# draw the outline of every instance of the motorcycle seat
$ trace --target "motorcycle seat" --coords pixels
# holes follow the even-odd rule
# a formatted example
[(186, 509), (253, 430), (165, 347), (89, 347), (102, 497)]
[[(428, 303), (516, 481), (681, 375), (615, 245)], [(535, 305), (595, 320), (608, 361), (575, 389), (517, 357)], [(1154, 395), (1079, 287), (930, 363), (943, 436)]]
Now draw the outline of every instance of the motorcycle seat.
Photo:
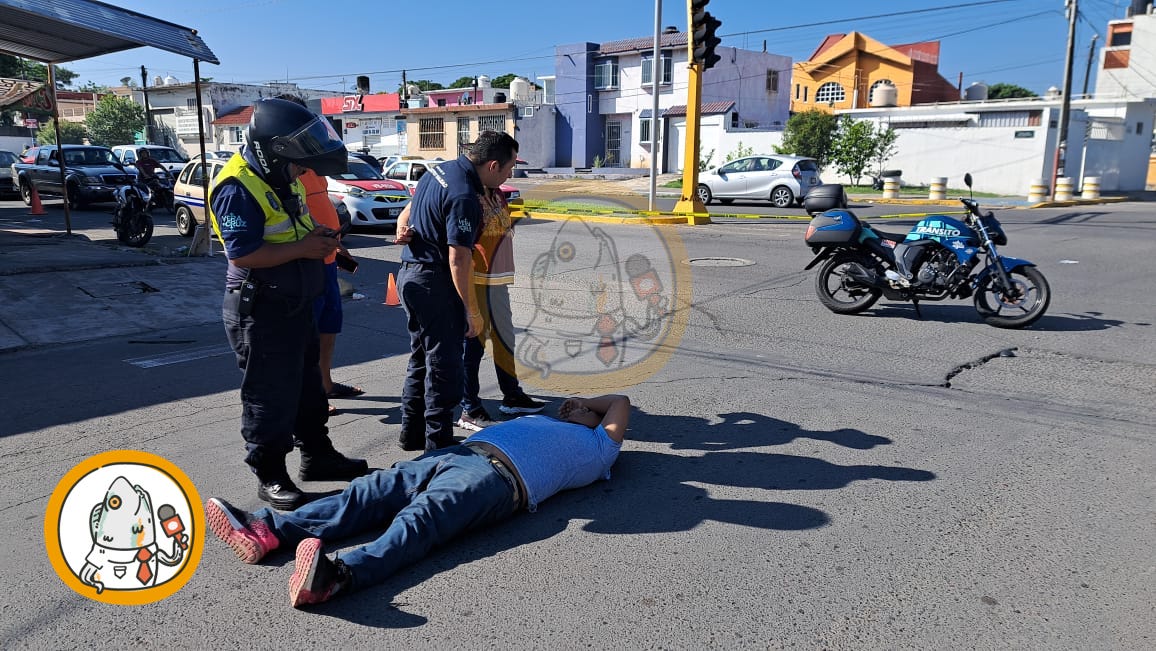
[(876, 228), (871, 229), (882, 239), (896, 243), (900, 243), (906, 240), (907, 233), (899, 234), (882, 231)]

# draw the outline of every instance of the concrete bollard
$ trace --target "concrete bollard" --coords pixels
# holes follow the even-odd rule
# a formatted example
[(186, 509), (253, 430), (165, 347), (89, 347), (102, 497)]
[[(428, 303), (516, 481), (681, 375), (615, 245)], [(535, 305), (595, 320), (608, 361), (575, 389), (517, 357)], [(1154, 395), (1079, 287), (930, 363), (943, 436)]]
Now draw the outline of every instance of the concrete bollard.
[(1074, 186), (1072, 177), (1061, 177), (1056, 179), (1055, 197), (1054, 197), (1055, 201), (1069, 201), (1073, 199), (1073, 190)]
[(887, 177), (884, 179), (883, 190), (883, 198), (888, 199), (899, 199), (899, 193), (900, 181), (898, 177)]
[(1100, 177), (1090, 176), (1086, 176), (1083, 180), (1083, 184), (1081, 198), (1087, 200), (1095, 200), (1100, 198)]
[(1038, 178), (1033, 180), (1030, 186), (1027, 201), (1030, 203), (1040, 203), (1046, 201), (1048, 197), (1048, 184), (1046, 179), (1042, 178)]
[(942, 200), (946, 199), (947, 181), (947, 177), (936, 177), (930, 180), (929, 199), (932, 200)]

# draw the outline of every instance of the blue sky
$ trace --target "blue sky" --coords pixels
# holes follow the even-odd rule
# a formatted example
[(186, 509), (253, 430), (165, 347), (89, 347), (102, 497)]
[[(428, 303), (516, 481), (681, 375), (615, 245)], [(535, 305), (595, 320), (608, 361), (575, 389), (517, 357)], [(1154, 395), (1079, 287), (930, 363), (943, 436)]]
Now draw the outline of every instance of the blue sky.
[[(121, 0), (113, 4), (195, 29), (221, 61), (221, 65), (201, 64), (201, 75), (220, 82), (255, 83), (290, 80), (306, 88), (342, 91), (353, 88), (357, 75), (369, 75), (373, 92), (397, 90), (404, 68), (409, 80), (428, 79), (447, 85), (461, 76), (516, 74), (532, 79), (552, 73), (554, 46), (585, 41), (601, 42), (653, 35), (655, 0), (541, 0), (390, 2), (379, 0), (193, 0), (189, 1)], [(965, 87), (976, 81), (1015, 83), (1042, 94), (1049, 86), (1062, 87), (1067, 28), (1062, 0), (1011, 0), (981, 5), (975, 0), (890, 0), (879, 2), (839, 0), (781, 3), (770, 0), (713, 0), (707, 9), (722, 21), (723, 45), (769, 51), (798, 61), (807, 59), (826, 34), (857, 30), (888, 45), (928, 40), (941, 40), (940, 73), (954, 84), (962, 71)], [(141, 64), (149, 68), (149, 77), (171, 75), (184, 82), (192, 79), (192, 60), (151, 48), (137, 49), (63, 65), (79, 75), (75, 81), (117, 85), (123, 76), (139, 80)], [(1079, 0), (1084, 19), (1078, 24), (1073, 81), (1077, 94), (1081, 88), (1091, 35), (1098, 32), (1102, 46), (1107, 20), (1123, 17), (1127, 0)], [(686, 29), (686, 0), (663, 0), (662, 24)], [(905, 14), (943, 7), (954, 8)]]

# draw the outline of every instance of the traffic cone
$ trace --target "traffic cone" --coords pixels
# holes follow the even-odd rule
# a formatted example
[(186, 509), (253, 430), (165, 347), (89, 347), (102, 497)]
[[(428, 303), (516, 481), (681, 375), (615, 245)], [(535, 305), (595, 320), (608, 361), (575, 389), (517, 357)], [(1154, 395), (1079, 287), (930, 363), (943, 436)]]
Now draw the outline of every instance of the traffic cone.
[(32, 186), (30, 194), (30, 215), (38, 216), (39, 215), (46, 215), (47, 213), (42, 204), (38, 192), (34, 186)]
[(388, 277), (387, 287), (385, 299), (383, 304), (389, 306), (399, 306), (400, 302), (397, 290), (395, 277), (393, 273), (390, 273)]

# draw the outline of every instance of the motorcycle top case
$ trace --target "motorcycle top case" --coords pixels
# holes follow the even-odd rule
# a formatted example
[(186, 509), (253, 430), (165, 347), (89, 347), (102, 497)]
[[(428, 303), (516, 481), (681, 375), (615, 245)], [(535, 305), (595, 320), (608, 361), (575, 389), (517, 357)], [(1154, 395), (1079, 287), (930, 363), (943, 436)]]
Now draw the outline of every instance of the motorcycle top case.
[(805, 241), (808, 245), (817, 246), (824, 246), (843, 245), (857, 243), (860, 239), (862, 227), (858, 219), (850, 211), (838, 209), (826, 211), (812, 218), (805, 235)]

